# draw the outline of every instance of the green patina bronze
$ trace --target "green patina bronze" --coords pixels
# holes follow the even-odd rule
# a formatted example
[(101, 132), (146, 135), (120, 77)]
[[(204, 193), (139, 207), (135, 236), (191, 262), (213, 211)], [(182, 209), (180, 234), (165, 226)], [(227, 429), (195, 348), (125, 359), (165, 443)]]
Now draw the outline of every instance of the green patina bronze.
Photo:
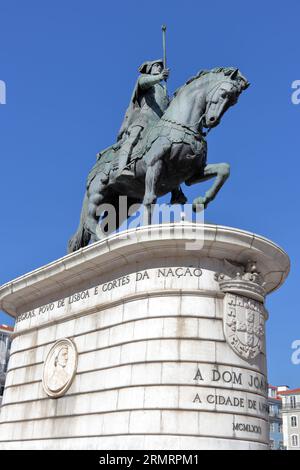
[(99, 153), (95, 164), (88, 176), (79, 227), (69, 242), (69, 253), (98, 240), (96, 230), (100, 218), (99, 209), (103, 204), (111, 204), (118, 213), (119, 196), (127, 195), (128, 205), (143, 203), (148, 211), (148, 222), (151, 223), (151, 210), (158, 197), (171, 192), (171, 203), (185, 203), (186, 199), (180, 187), (183, 182), (190, 185), (216, 177), (214, 183), (203, 197), (197, 197), (193, 202), (194, 210), (205, 207), (213, 200), (229, 175), (229, 167), (228, 163), (207, 164), (207, 146), (204, 128), (210, 129), (217, 126), (225, 112), (236, 103), (241, 92), (250, 85), (237, 68), (223, 67), (202, 71), (190, 79), (174, 93), (173, 99), (169, 99), (166, 88), (162, 82), (168, 78), (169, 70), (165, 68), (162, 59), (141, 64), (139, 76), (115, 144)]

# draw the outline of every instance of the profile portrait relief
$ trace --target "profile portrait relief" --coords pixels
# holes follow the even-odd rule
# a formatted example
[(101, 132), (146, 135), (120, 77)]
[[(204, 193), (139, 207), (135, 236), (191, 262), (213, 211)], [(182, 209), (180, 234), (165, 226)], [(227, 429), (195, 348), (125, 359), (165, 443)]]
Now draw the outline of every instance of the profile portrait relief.
[(68, 374), (65, 369), (68, 361), (68, 347), (66, 346), (60, 349), (55, 357), (53, 374), (50, 378), (48, 384), (49, 389), (54, 392), (57, 392), (63, 388), (70, 378)]
[(68, 389), (71, 385), (76, 372), (77, 364), (77, 352), (74, 343), (68, 339), (64, 339), (56, 342), (50, 350), (44, 364), (43, 379), (43, 387), (48, 396), (55, 397), (62, 396)]

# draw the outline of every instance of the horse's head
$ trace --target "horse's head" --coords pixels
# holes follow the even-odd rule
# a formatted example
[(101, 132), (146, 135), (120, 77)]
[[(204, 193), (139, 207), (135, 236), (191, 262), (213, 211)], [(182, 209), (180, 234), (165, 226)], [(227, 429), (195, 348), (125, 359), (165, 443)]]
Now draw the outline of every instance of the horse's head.
[(211, 128), (218, 125), (223, 115), (229, 107), (234, 105), (237, 101), (240, 94), (244, 90), (249, 86), (249, 82), (240, 73), (238, 69), (223, 69), (223, 71), (219, 73), (211, 73), (212, 80), (210, 82), (211, 85), (206, 97), (206, 110), (202, 120), (202, 124), (204, 127)]

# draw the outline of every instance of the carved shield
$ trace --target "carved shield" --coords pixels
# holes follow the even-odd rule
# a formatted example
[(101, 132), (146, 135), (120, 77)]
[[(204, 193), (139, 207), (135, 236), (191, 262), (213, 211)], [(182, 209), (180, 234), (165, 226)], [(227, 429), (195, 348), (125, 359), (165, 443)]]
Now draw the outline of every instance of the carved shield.
[(265, 320), (267, 317), (267, 312), (262, 303), (243, 296), (227, 293), (224, 299), (224, 333), (226, 340), (233, 350), (241, 357), (245, 359), (254, 359), (260, 353), (265, 351)]

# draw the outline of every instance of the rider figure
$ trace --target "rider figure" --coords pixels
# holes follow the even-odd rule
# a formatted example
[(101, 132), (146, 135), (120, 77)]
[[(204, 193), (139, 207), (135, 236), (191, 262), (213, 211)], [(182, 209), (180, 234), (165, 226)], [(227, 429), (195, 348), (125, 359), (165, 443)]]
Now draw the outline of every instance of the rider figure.
[(158, 60), (145, 62), (139, 67), (140, 75), (135, 86), (129, 106), (126, 112), (125, 117), (118, 135), (118, 140), (121, 140), (121, 147), (119, 155), (119, 159), (118, 176), (122, 173), (128, 161), (134, 147), (142, 136), (142, 132), (146, 129), (152, 127), (161, 117), (169, 105), (169, 100), (166, 89), (160, 82), (168, 78), (169, 74), (169, 69), (163, 69), (163, 60)]
[[(142, 137), (144, 130), (150, 128), (156, 124), (160, 119), (169, 105), (169, 98), (167, 92), (166, 87), (161, 84), (162, 81), (167, 79), (169, 75), (169, 69), (164, 68), (162, 59), (144, 62), (139, 68), (140, 75), (137, 81), (132, 95), (131, 100), (117, 138), (121, 145), (118, 158), (118, 166), (117, 179), (121, 174), (127, 176), (133, 174), (129, 171), (125, 170), (125, 168), (131, 155), (133, 148)], [(186, 199), (180, 187), (172, 191), (171, 204), (185, 204)]]

